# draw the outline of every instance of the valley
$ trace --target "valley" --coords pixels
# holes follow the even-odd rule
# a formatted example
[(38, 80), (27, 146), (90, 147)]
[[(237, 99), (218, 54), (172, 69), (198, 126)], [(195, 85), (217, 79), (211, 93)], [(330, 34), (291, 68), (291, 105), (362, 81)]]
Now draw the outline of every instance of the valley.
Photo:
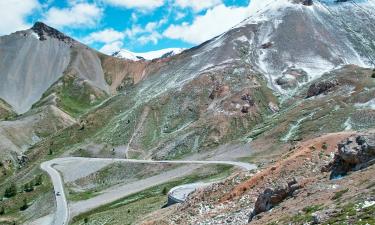
[[(143, 224), (147, 225), (184, 224), (375, 224), (374, 173), (375, 107), (375, 22), (375, 2), (370, 0), (332, 1), (252, 0), (250, 17), (226, 32), (191, 49), (168, 49), (147, 54), (133, 53), (124, 49), (112, 55), (106, 55), (41, 22), (36, 22), (32, 28), (0, 37), (0, 224), (60, 225), (65, 224)], [(166, 206), (172, 190), (182, 185), (198, 186), (184, 194), (184, 202)]]

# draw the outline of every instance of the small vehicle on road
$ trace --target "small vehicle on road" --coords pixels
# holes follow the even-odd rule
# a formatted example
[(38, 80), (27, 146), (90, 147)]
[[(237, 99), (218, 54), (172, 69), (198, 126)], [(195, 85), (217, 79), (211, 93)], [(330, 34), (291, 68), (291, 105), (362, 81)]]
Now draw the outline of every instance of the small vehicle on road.
[(56, 196), (61, 196), (60, 192), (56, 192)]

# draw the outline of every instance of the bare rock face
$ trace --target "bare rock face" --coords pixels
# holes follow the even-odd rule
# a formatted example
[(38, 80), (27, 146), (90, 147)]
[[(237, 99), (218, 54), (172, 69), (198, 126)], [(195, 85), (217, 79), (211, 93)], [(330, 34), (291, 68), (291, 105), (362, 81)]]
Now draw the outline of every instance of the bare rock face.
[(255, 203), (254, 209), (250, 216), (249, 221), (249, 222), (252, 221), (255, 216), (263, 212), (269, 211), (271, 209), (276, 205), (280, 203), (287, 198), (293, 195), (293, 193), (297, 190), (301, 188), (301, 186), (294, 178), (293, 180), (287, 183), (281, 185), (274, 189), (272, 188), (266, 188), (263, 193), (260, 194), (257, 199)]
[(303, 5), (309, 6), (313, 5), (313, 0), (304, 0), (303, 3)]
[(45, 24), (41, 22), (36, 22), (32, 28), (30, 29), (32, 30), (36, 33), (38, 34), (39, 38), (40, 41), (44, 41), (48, 39), (44, 36), (54, 37), (53, 38), (57, 39), (66, 43), (70, 43), (74, 41), (73, 39), (65, 35), (59, 31), (53, 28), (48, 26)]
[(331, 179), (332, 179), (346, 175), (348, 172), (362, 169), (367, 167), (375, 163), (375, 134), (367, 135), (360, 135), (356, 137), (351, 137), (343, 141), (338, 144), (338, 150), (335, 155), (334, 159), (328, 166), (323, 169), (325, 171), (331, 171)]
[(106, 81), (100, 58), (97, 52), (65, 35), (59, 31), (38, 21), (31, 29), (21, 31), (8, 35), (0, 37), (0, 98), (10, 105), (17, 114), (21, 114), (30, 110), (31, 106), (40, 100), (45, 92), (57, 81), (65, 75), (73, 75), (78, 78), (86, 80), (92, 86), (109, 93), (109, 89)]
[(337, 80), (333, 80), (331, 81), (325, 81), (314, 83), (309, 87), (306, 98), (307, 97), (308, 98), (322, 94), (327, 93), (333, 89), (335, 87), (339, 85), (339, 83)]

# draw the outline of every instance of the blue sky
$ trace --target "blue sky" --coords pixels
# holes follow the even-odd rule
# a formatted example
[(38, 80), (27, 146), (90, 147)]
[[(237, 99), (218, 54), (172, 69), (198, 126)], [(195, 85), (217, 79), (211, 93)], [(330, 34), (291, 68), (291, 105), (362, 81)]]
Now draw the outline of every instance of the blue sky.
[(101, 51), (109, 54), (122, 48), (128, 49), (135, 52), (143, 52), (165, 48), (178, 47), (189, 48), (224, 32), (244, 19), (248, 16), (249, 0), (0, 0), (0, 14), (4, 18), (0, 22), (0, 35), (8, 34), (17, 30), (26, 29), (36, 21), (42, 21), (68, 34), (82, 42)]

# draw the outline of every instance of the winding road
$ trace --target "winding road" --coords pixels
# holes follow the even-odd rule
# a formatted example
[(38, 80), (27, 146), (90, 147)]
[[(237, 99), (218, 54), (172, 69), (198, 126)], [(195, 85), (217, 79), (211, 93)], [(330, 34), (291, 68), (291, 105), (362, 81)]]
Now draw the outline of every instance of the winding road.
[[(56, 165), (81, 161), (90, 162), (119, 162), (140, 163), (161, 164), (159, 163), (178, 164), (188, 164), (186, 165), (197, 164), (208, 165), (212, 164), (231, 165), (242, 169), (246, 171), (256, 169), (256, 165), (247, 163), (231, 161), (198, 161), (190, 160), (184, 161), (180, 160), (172, 161), (161, 161), (145, 160), (125, 159), (101, 158), (65, 157), (67, 158), (57, 158), (50, 161), (44, 162), (41, 164), (41, 168), (48, 173), (51, 178), (55, 191), (56, 207), (56, 211), (53, 218), (53, 225), (67, 225), (69, 221), (72, 217), (84, 212), (127, 196), (127, 195), (139, 192), (143, 189), (147, 188), (147, 186), (140, 186), (147, 183), (148, 187), (149, 186), (165, 182), (176, 177), (175, 175), (166, 173), (156, 176), (144, 179), (144, 184), (142, 180), (136, 184), (125, 185), (119, 190), (104, 192), (104, 194), (90, 199), (73, 204), (69, 210), (69, 208), (66, 196), (64, 190), (64, 183), (61, 174), (53, 167)], [(145, 181), (149, 178), (148, 182)], [(189, 171), (184, 171), (188, 173)]]

